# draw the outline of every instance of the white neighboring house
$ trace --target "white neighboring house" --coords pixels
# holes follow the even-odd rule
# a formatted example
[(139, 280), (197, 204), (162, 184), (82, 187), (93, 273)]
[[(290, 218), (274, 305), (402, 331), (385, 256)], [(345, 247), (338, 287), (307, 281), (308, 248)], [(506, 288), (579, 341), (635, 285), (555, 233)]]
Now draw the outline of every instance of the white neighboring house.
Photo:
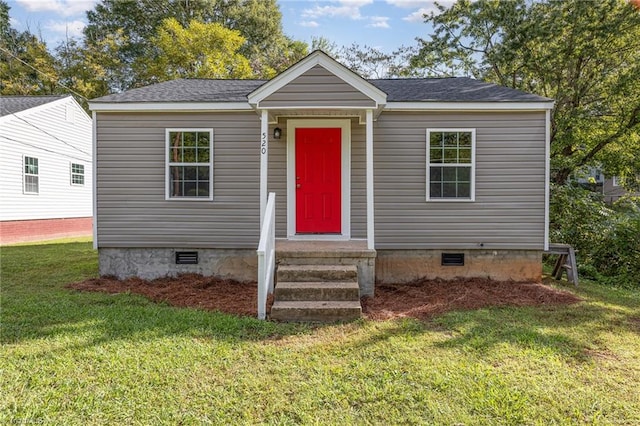
[(92, 156), (92, 119), (71, 96), (0, 96), (0, 204), (0, 244), (40, 240), (69, 236), (92, 235), (92, 197), (93, 179)]

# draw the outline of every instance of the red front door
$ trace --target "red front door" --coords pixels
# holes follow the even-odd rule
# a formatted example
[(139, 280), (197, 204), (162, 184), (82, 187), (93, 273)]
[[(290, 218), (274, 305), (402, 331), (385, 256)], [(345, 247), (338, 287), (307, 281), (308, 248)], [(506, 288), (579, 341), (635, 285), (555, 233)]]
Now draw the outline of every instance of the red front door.
[(341, 233), (341, 128), (297, 128), (295, 133), (296, 171), (296, 233)]

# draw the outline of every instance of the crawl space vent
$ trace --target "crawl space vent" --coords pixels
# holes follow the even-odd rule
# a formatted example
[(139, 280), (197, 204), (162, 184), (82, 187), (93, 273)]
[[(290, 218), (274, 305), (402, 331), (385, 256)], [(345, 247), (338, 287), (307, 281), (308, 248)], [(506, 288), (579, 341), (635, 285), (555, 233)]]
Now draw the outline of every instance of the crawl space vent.
[(175, 264), (198, 264), (198, 251), (181, 251), (179, 252), (175, 252)]
[(464, 253), (442, 253), (441, 264), (443, 266), (464, 266)]

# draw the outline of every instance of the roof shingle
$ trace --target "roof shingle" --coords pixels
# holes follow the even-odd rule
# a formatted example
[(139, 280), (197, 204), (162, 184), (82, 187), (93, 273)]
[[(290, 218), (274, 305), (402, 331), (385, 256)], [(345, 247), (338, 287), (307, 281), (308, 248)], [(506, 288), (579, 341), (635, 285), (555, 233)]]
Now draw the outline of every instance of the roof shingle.
[[(545, 102), (551, 99), (498, 85), (464, 77), (454, 78), (421, 78), (399, 79), (370, 79), (369, 82), (386, 93), (388, 102)], [(179, 79), (130, 90), (122, 93), (109, 95), (94, 99), (90, 102), (97, 103), (177, 102), (247, 102), (247, 95), (268, 81), (266, 80), (219, 80), (197, 79)]]
[(69, 95), (48, 95), (44, 96), (0, 96), (0, 116), (3, 116), (19, 112), (42, 105), (67, 97)]

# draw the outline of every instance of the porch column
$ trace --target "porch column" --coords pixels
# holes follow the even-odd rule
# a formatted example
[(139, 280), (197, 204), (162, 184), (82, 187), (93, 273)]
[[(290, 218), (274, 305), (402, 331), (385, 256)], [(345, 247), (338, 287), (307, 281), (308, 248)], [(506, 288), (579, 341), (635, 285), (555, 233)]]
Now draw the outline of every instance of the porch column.
[(268, 186), (267, 188), (268, 178), (268, 112), (264, 109), (261, 114), (260, 158), (260, 202), (260, 220), (259, 229), (261, 229), (263, 224), (266, 207), (268, 192), (267, 194)]
[(373, 162), (373, 110), (369, 109), (366, 112), (366, 194), (367, 216), (367, 248), (371, 250), (375, 249), (374, 222), (374, 185)]

